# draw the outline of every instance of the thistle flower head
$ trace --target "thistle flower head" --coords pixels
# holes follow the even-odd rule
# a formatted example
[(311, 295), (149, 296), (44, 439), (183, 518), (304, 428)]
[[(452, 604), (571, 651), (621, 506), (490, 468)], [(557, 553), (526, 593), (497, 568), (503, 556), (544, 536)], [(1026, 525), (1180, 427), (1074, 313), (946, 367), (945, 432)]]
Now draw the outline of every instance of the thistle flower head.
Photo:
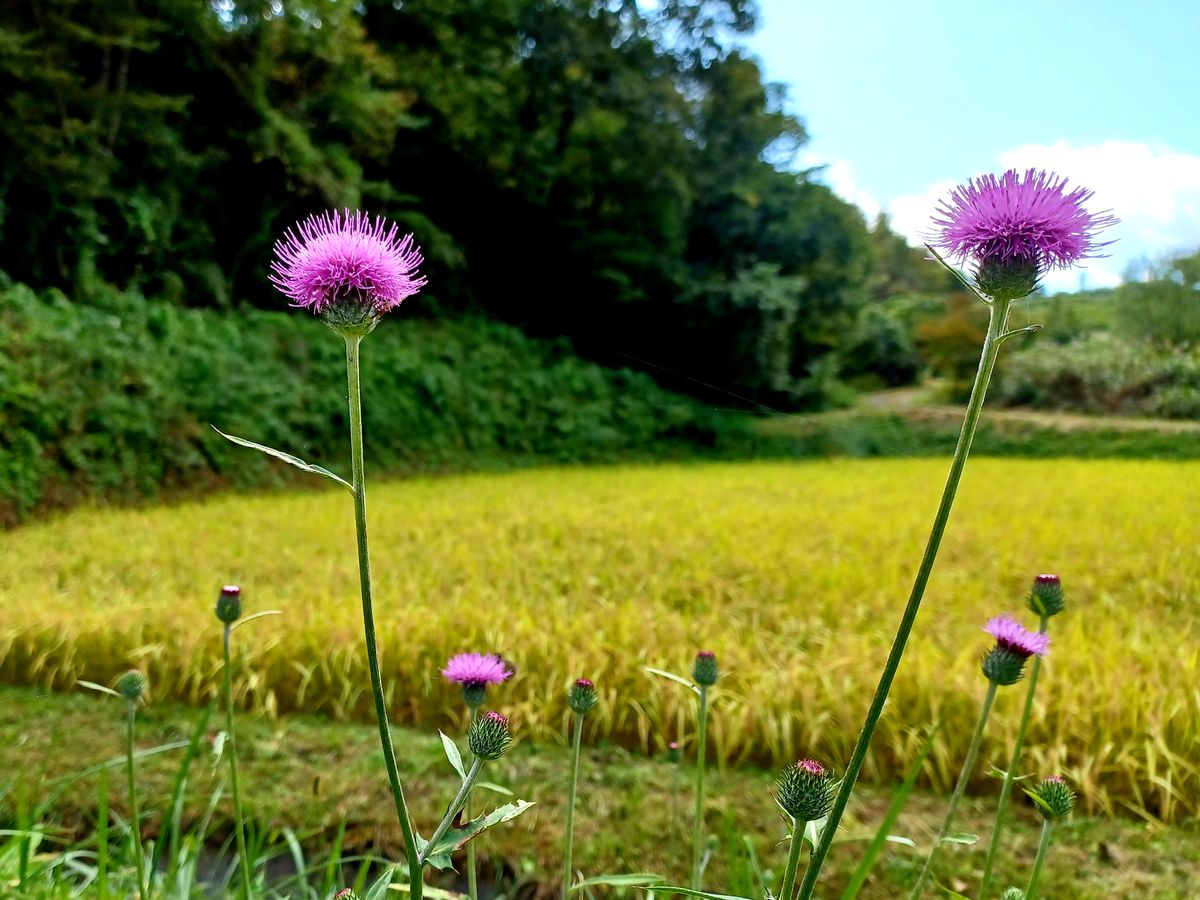
[(118, 679), (117, 690), (129, 703), (136, 703), (144, 698), (147, 687), (147, 678), (140, 670), (128, 670)]
[(590, 679), (580, 678), (571, 687), (568, 697), (569, 706), (579, 716), (585, 715), (593, 709), (598, 702), (594, 684)]
[(1059, 576), (1054, 574), (1040, 574), (1035, 577), (1032, 589), (1027, 602), (1029, 609), (1037, 615), (1049, 618), (1063, 611), (1065, 603), (1063, 590)]
[(835, 782), (833, 773), (815, 760), (805, 758), (781, 771), (776, 783), (776, 793), (778, 805), (797, 822), (808, 822), (827, 816), (832, 804)]
[(1021, 888), (1017, 887), (1010, 887), (1005, 890), (1001, 896), (1001, 900), (1024, 900), (1025, 894)]
[(1026, 629), (1012, 616), (1000, 616), (989, 620), (983, 629), (996, 639), (997, 646), (1026, 658), (1035, 655), (1044, 655), (1048, 650), (1050, 640), (1047, 635)]
[(1045, 653), (1049, 643), (1048, 637), (1044, 634), (1027, 630), (1011, 617), (1003, 616), (988, 621), (985, 630), (996, 638), (996, 645), (984, 655), (981, 667), (986, 677), (996, 685), (1003, 686), (1015, 684), (1022, 677), (1025, 663), (1030, 656)]
[(1013, 168), (1001, 176), (983, 175), (955, 188), (940, 204), (933, 220), (936, 231), (931, 243), (962, 264), (971, 260), (975, 265), (975, 280), (982, 291), (997, 299), (1019, 299), (1036, 289), (1040, 276), (1049, 270), (1066, 268), (1094, 255), (1110, 242), (1097, 243), (1098, 232), (1118, 222), (1111, 214), (1087, 212), (1083, 205), (1094, 193), (1086, 188), (1068, 189), (1068, 180), (1047, 172), (1030, 168), (1023, 175)]
[(496, 760), (507, 751), (511, 743), (511, 734), (508, 718), (496, 711), (488, 711), (473, 721), (468, 733), (468, 746), (472, 753), (481, 760)]
[(705, 650), (698, 653), (695, 659), (693, 667), (693, 680), (696, 684), (706, 687), (714, 685), (718, 678), (718, 668), (715, 653)]
[(227, 625), (234, 623), (242, 614), (241, 588), (236, 585), (224, 585), (216, 601), (216, 615), (219, 621)]
[(1070, 814), (1074, 807), (1077, 796), (1067, 783), (1061, 776), (1053, 775), (1044, 779), (1032, 789), (1026, 790), (1027, 795), (1033, 800), (1045, 818), (1050, 819), (1062, 818)]
[(270, 281), (297, 306), (323, 316), (330, 326), (343, 331), (357, 326), (362, 334), (373, 328), (379, 317), (415, 293), (427, 282), (415, 272), (424, 259), (410, 235), (401, 235), (398, 226), (377, 215), (372, 219), (366, 212), (345, 210), (314, 214), (287, 231), (275, 244)]
[(502, 658), (494, 654), (462, 653), (450, 658), (441, 673), (447, 680), (461, 686), (465, 702), (471, 707), (481, 706), (485, 699), (488, 685), (504, 683), (513, 673)]

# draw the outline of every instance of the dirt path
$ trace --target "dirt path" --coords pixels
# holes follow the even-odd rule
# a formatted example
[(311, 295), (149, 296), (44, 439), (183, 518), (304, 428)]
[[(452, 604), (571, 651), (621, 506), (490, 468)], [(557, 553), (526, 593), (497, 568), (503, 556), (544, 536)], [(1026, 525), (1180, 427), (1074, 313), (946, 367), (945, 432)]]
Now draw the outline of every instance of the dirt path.
[[(1064, 431), (1089, 430), (1152, 431), (1170, 434), (1200, 434), (1200, 422), (1192, 420), (1179, 420), (1118, 416), (1107, 416), (1016, 408), (987, 407), (986, 418), (996, 421), (1027, 424)], [(927, 402), (931, 391), (924, 387), (908, 387), (866, 394), (860, 399), (859, 410), (866, 411), (892, 412), (917, 421), (940, 422), (961, 422), (964, 408), (958, 406)]]

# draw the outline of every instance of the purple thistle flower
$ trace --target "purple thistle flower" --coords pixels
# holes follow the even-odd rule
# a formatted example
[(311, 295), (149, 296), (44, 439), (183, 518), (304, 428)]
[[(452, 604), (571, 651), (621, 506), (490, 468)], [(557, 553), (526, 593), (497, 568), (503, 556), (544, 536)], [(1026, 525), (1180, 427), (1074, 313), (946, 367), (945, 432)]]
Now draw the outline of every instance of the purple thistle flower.
[(487, 685), (504, 683), (513, 673), (507, 668), (503, 659), (493, 654), (463, 653), (451, 657), (441, 673), (447, 680), (460, 686), (480, 688)]
[(1023, 177), (1015, 170), (1008, 170), (999, 178), (993, 175), (983, 175), (955, 188), (948, 199), (941, 202), (933, 221), (938, 231), (932, 243), (960, 262), (972, 259), (978, 263), (1033, 264), (1039, 271), (1069, 267), (1083, 259), (1097, 256), (1096, 251), (1112, 242), (1096, 243), (1097, 232), (1119, 221), (1107, 213), (1092, 214), (1083, 208), (1083, 203), (1092, 197), (1094, 192), (1084, 188), (1076, 188), (1067, 193), (1068, 180), (1044, 171), (1028, 168)]
[(795, 765), (796, 769), (817, 777), (822, 777), (826, 775), (827, 771), (823, 765), (816, 761), (808, 758), (802, 758)]
[(1034, 655), (1045, 655), (1049, 646), (1049, 638), (1046, 634), (1027, 630), (1014, 617), (1002, 616), (989, 620), (983, 629), (996, 639), (998, 647), (1026, 659)]
[(426, 280), (415, 272), (424, 259), (411, 234), (401, 236), (398, 226), (377, 215), (373, 220), (366, 212), (346, 210), (312, 215), (292, 228), (275, 244), (270, 281), (296, 305), (319, 315), (339, 301), (346, 300), (368, 308), (377, 315), (388, 312), (425, 285)]

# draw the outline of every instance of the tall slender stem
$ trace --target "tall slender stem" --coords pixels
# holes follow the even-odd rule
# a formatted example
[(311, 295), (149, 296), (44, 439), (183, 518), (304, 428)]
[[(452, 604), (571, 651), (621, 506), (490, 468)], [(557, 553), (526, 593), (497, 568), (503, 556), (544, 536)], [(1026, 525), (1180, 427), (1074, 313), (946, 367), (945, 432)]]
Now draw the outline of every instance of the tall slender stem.
[(778, 900), (791, 900), (794, 893), (797, 871), (803, 843), (804, 830), (807, 824), (793, 819), (793, 823), (788, 860), (786, 866), (783, 880)]
[(974, 383), (946, 482), (920, 566), (878, 684), (825, 827), (811, 859), (800, 889), (800, 900), (810, 900), (826, 858), (866, 757), (874, 731), (881, 716), (915, 621), (932, 570), (979, 420), (988, 386), (999, 351), (1011, 301), (995, 301), (989, 305), (989, 322)]
[(699, 685), (697, 763), (695, 798), (695, 807), (693, 827), (693, 858), (691, 888), (700, 891), (702, 856), (702, 843), (704, 796), (704, 781), (706, 761), (707, 706), (707, 685)]
[(373, 607), (367, 529), (359, 357), (360, 336), (345, 337), (352, 464), (352, 484), (354, 496), (356, 531), (365, 643), (381, 744), (397, 815), (404, 841), (408, 864), (410, 900), (421, 900), (423, 891), (422, 864), (418, 856), (415, 835), (399, 775), (387, 714), (379, 662)]
[(970, 744), (942, 826), (931, 849), (921, 873), (911, 895), (911, 900), (917, 900), (922, 896), (927, 878), (943, 841), (949, 833), (955, 813), (964, 793), (976, 759), (986, 725), (995, 697), (997, 686), (995, 682), (989, 680), (987, 690), (977, 725)]
[(472, 787), (481, 770), (484, 760), (476, 756), (464, 780), (441, 821), (419, 857), (420, 864), (424, 865), (438, 842), (449, 828), (455, 816), (464, 805)]
[[(468, 892), (470, 900), (477, 900), (478, 894), (476, 863), (476, 841), (470, 841), (467, 846), (467, 862)], [(469, 793), (464, 804), (465, 816), (468, 821), (472, 818), (471, 797)], [(470, 716), (470, 723), (474, 723), (478, 715), (478, 705), (473, 704), (469, 706)]]
[(237, 761), (237, 749), (234, 725), (230, 643), (231, 630), (230, 623), (225, 623), (223, 636), (224, 666), (223, 679), (226, 714), (227, 751), (229, 756), (232, 796), (235, 816), (236, 838), (240, 864), (242, 887), (246, 900), (252, 900), (251, 878), (251, 870), (244, 832), (244, 817), (240, 796)]
[(1048, 818), (1044, 820), (1038, 849), (1032, 873), (1025, 894), (1024, 900), (1034, 900), (1038, 881), (1042, 870), (1049, 845), (1054, 820)]
[(570, 778), (568, 786), (568, 800), (564, 857), (563, 900), (569, 897), (573, 876), (573, 833), (582, 732), (584, 715), (576, 713), (572, 744), (572, 757)]
[[(1027, 693), (1015, 743), (1003, 780), (994, 824), (985, 861), (984, 869), (979, 892), (979, 900), (986, 900), (990, 886), (995, 859), (997, 854), (1009, 800), (1029, 721), (1031, 717), (1035, 693), (1041, 666), (1041, 655), (1035, 655), (1031, 663)], [(1044, 634), (1048, 629), (1048, 617), (1043, 615), (1040, 621), (1040, 632)]]
[(136, 701), (127, 701), (127, 770), (130, 810), (130, 825), (134, 846), (136, 873), (139, 899), (145, 900), (147, 893), (144, 869), (144, 854), (140, 831), (140, 815), (137, 795), (134, 756), (134, 746), (136, 707)]

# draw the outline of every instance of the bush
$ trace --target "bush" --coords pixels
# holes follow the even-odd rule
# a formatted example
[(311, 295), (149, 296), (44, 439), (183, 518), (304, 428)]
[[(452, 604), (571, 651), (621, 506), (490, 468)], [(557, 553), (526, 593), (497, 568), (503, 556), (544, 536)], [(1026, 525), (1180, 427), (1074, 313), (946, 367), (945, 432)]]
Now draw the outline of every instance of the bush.
[(1195, 418), (1200, 412), (1200, 348), (1161, 348), (1143, 343), (1133, 343), (1105, 334), (1095, 334), (1061, 346), (1036, 344), (1016, 353), (999, 368), (992, 395), (999, 403), (1101, 414), (1154, 415), (1176, 418)]
[[(63, 506), (86, 499), (136, 499), (183, 487), (269, 484), (294, 475), (289, 469), (224, 442), (208, 425), (320, 461), (335, 469), (345, 469), (345, 373), (341, 342), (305, 313), (191, 311), (108, 289), (91, 305), (74, 304), (55, 291), (41, 297), (19, 285), (0, 288), (0, 520), (12, 523), (37, 507)], [(370, 467), (403, 470), (486, 464), (490, 460), (596, 461), (721, 450), (742, 426), (657, 387), (649, 377), (626, 370), (608, 370), (575, 357), (566, 341), (535, 341), (508, 326), (481, 319), (427, 322), (396, 315), (364, 343), (363, 370)]]

